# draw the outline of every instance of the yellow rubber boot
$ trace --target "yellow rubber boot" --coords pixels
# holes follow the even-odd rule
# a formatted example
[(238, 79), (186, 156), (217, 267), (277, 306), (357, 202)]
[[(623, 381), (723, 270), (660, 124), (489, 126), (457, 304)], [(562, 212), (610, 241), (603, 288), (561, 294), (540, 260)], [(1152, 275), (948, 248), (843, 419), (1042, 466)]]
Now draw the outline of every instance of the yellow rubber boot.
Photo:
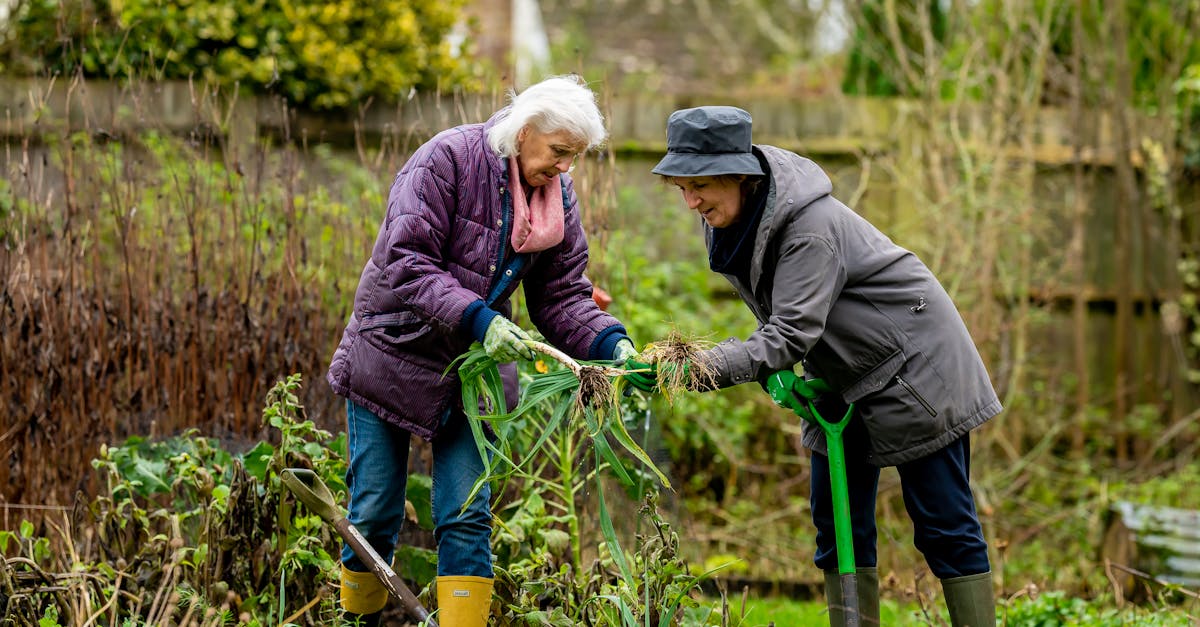
[(388, 603), (388, 592), (381, 582), (372, 572), (358, 572), (349, 570), (343, 565), (341, 569), (341, 581), (340, 600), (342, 609), (347, 613), (365, 617), (382, 611)]
[(438, 624), (443, 627), (485, 627), (488, 623), (490, 612), (494, 580), (489, 578), (466, 576), (445, 576), (437, 578), (437, 589), (438, 611), (436, 617)]

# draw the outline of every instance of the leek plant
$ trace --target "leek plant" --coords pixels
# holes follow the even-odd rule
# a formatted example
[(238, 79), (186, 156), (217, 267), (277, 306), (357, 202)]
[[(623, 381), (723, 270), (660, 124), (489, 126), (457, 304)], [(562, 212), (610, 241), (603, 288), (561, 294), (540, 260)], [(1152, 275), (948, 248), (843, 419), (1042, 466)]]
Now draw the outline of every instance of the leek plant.
[[(468, 498), (468, 504), (488, 481), (503, 481), (516, 477), (544, 485), (561, 501), (555, 505), (561, 509), (571, 534), (573, 562), (577, 572), (582, 565), (576, 498), (590, 478), (599, 481), (600, 464), (611, 470), (624, 485), (633, 485), (634, 481), (616, 453), (610, 439), (630, 454), (665, 487), (671, 489), (670, 482), (626, 429), (618, 399), (624, 384), (620, 377), (626, 370), (611, 366), (609, 362), (577, 362), (551, 346), (538, 342), (530, 342), (532, 347), (553, 359), (556, 364), (539, 369), (523, 387), (521, 398), (513, 411), (507, 413), (503, 385), (496, 362), (477, 344), (461, 357), (458, 371), (462, 384), (462, 399), (485, 469)], [(531, 444), (504, 436), (513, 430), (501, 427), (519, 421), (526, 422), (538, 436)], [(592, 473), (579, 473), (589, 451), (593, 451), (600, 462)], [(611, 549), (616, 549), (614, 536), (606, 537)], [(491, 426), (491, 435), (484, 431), (484, 422)], [(602, 527), (607, 512), (601, 511)]]
[[(664, 626), (675, 624), (685, 604), (692, 604), (687, 594), (707, 575), (691, 575), (677, 558), (650, 565), (641, 553), (644, 537), (631, 556), (622, 549), (604, 493), (604, 477), (610, 474), (627, 487), (637, 485), (636, 476), (652, 476), (665, 488), (672, 489), (669, 480), (627, 430), (622, 412), (625, 370), (606, 361), (578, 362), (543, 342), (530, 342), (531, 347), (550, 358), (539, 362), (536, 372), (524, 377), (521, 396), (514, 409), (508, 412), (498, 365), (476, 344), (456, 362), (462, 385), (462, 401), (486, 470), (473, 488), (470, 501), (487, 482), (496, 482), (496, 493), (504, 492), (507, 481), (520, 482), (521, 501), (516, 514), (507, 522), (496, 517), (503, 538), (522, 538), (537, 552), (532, 535), (552, 536), (537, 525), (561, 524), (567, 527), (570, 544), (570, 569), (546, 568), (544, 554), (531, 557), (530, 565), (510, 568), (514, 575), (523, 572), (533, 575), (524, 584), (537, 588), (546, 608), (513, 606), (529, 604), (528, 590), (513, 592), (525, 598), (509, 606), (508, 613), (535, 614), (545, 624), (569, 624), (580, 619), (595, 624)], [(598, 522), (613, 570), (607, 570), (599, 559), (592, 567), (584, 568), (580, 518), (581, 495), (595, 490)], [(538, 524), (530, 524), (527, 510), (544, 511)]]

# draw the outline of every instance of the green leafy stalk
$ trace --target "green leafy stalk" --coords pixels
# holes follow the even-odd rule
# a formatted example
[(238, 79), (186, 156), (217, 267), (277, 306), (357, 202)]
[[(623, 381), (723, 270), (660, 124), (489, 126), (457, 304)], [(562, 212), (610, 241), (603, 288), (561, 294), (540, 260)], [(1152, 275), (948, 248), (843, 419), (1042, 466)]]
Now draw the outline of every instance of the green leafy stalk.
[[(532, 411), (542, 411), (549, 402), (552, 421), (529, 451), (523, 451), (524, 460), (532, 460), (570, 413), (580, 386), (578, 374), (583, 366), (544, 344), (533, 342), (532, 346), (564, 363), (567, 368), (534, 375), (523, 391), (516, 408), (511, 412), (500, 411), (506, 405), (503, 385), (496, 362), (477, 344), (456, 361), (461, 382), (463, 406), (472, 423), (471, 427), (486, 471), (472, 491), (472, 499), (482, 484), (498, 475), (498, 461), (506, 462), (510, 472), (519, 472), (522, 466), (500, 448), (504, 443), (496, 444), (486, 437), (479, 424), (480, 420), (498, 422), (515, 420)], [(630, 482), (630, 478), (606, 439), (609, 435), (656, 476), (665, 487), (672, 488), (670, 482), (627, 431), (621, 418), (619, 404), (608, 405), (600, 415), (595, 407), (585, 407), (581, 410), (594, 446), (622, 481)], [(604, 363), (604, 372), (614, 377), (623, 372)], [(490, 413), (482, 413), (481, 407), (493, 409)]]

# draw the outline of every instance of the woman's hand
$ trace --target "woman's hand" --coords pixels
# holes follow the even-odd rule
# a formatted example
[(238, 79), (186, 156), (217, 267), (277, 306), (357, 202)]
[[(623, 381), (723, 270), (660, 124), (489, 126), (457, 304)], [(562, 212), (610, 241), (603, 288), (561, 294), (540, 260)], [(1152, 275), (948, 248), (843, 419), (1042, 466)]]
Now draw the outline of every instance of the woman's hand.
[(636, 358), (639, 354), (631, 340), (624, 338), (617, 342), (613, 352), (612, 359), (617, 365), (622, 364), (631, 359)]
[(498, 363), (512, 362), (519, 358), (530, 360), (535, 359), (534, 351), (524, 342), (533, 341), (531, 337), (517, 325), (503, 316), (496, 316), (488, 326), (483, 343), (483, 347), (488, 356)]
[(632, 372), (627, 372), (623, 377), (629, 384), (638, 389), (645, 392), (652, 393), (658, 392), (657, 364), (649, 364), (636, 361), (637, 360), (629, 359), (624, 362), (624, 367)]

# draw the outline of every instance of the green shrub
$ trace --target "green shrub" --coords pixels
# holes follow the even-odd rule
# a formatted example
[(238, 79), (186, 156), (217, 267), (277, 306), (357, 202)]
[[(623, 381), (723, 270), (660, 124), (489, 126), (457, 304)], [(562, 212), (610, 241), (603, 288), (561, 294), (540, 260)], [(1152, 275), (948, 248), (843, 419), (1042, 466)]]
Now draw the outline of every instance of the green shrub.
[(1035, 598), (1023, 598), (1013, 601), (1006, 610), (1001, 610), (1001, 620), (1010, 627), (1064, 627), (1082, 625), (1101, 627), (1114, 627), (1126, 625), (1159, 626), (1182, 626), (1192, 624), (1185, 613), (1172, 611), (1154, 611), (1130, 607), (1123, 610), (1114, 609), (1109, 603), (1091, 602), (1055, 591), (1039, 595)]
[(1111, 488), (1112, 493), (1117, 499), (1128, 500), (1136, 503), (1154, 506), (1165, 506), (1188, 509), (1200, 509), (1200, 496), (1194, 488), (1200, 480), (1200, 463), (1193, 463), (1162, 476), (1136, 481), (1117, 481)]
[(222, 86), (243, 85), (261, 92), (277, 93), (298, 104), (319, 109), (346, 108), (373, 97), (393, 101), (415, 88), (465, 86), (470, 72), (446, 37), (460, 17), (463, 1), (391, 0), (372, 2), (299, 0), (290, 2), (209, 0), (176, 3), (157, 0), (23, 0), (17, 7), (0, 51), (0, 70), (21, 75), (74, 75), (77, 71), (88, 77), (121, 78), (148, 76), (160, 79), (202, 79)]

